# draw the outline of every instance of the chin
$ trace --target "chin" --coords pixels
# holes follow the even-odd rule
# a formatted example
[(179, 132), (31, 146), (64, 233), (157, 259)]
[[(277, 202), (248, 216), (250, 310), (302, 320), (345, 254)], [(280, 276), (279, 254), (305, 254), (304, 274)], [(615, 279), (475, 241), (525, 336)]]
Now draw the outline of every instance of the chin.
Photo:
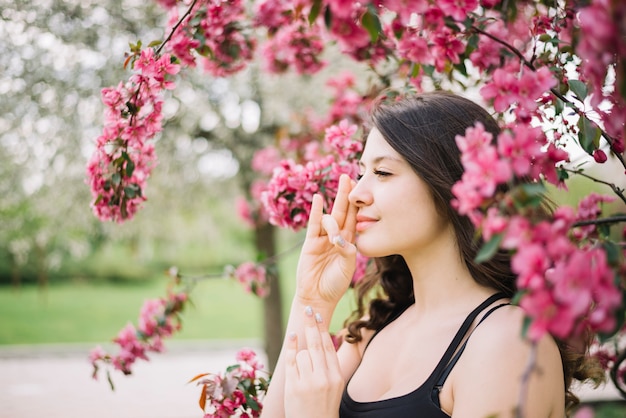
[(362, 240), (357, 238), (356, 245), (358, 252), (362, 255), (366, 257), (371, 258), (385, 257), (394, 254), (392, 251), (386, 250), (379, 245), (376, 245), (376, 243), (367, 242), (367, 240)]

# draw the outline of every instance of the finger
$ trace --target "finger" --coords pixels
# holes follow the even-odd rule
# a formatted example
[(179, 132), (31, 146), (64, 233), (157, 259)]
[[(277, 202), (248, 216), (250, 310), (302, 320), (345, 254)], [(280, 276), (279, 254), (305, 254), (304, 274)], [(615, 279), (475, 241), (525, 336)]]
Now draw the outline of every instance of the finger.
[(356, 234), (356, 218), (358, 210), (358, 207), (350, 203), (348, 210), (345, 221), (343, 230), (345, 238), (350, 242), (353, 242)]
[(326, 364), (329, 370), (340, 372), (340, 367), (339, 363), (336, 349), (331, 337), (328, 332), (321, 332), (322, 345), (324, 350)]
[(349, 176), (345, 174), (342, 174), (339, 179), (338, 191), (334, 201), (333, 207), (331, 214), (336, 221), (340, 229), (343, 229), (349, 207), (349, 201), (348, 197), (352, 189), (352, 182)]
[(340, 234), (339, 227), (335, 219), (330, 215), (323, 215), (321, 222), (323, 230), (328, 234), (329, 242), (333, 245), (337, 244), (342, 247), (346, 243), (342, 242), (343, 238)]
[(286, 372), (285, 370), (287, 380), (294, 380), (299, 378), (299, 371), (296, 359), (297, 353), (297, 337), (296, 333), (290, 333), (287, 339), (286, 346), (285, 354), (286, 368)]
[(306, 237), (309, 238), (314, 238), (320, 236), (321, 230), (321, 221), (323, 213), (323, 199), (321, 195), (315, 194), (312, 199), (311, 209), (307, 228)]
[(306, 341), (311, 363), (314, 371), (317, 370), (322, 370), (326, 368), (326, 363), (324, 349), (322, 342), (322, 339), (318, 325), (323, 322), (319, 312), (311, 315), (311, 311), (307, 311), (306, 316), (307, 318), (305, 324), (305, 333)]

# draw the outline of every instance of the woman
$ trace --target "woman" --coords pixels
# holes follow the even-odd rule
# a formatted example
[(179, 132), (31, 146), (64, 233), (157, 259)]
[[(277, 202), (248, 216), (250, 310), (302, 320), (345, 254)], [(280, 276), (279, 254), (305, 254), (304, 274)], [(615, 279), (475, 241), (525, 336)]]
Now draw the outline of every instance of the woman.
[[(377, 105), (372, 113), (372, 126), (360, 162), (361, 174), (357, 183), (343, 176), (331, 215), (323, 213), (322, 197), (315, 196), (297, 272), (297, 287), (287, 329), (287, 336), (264, 404), (263, 417), (456, 417), (562, 417), (575, 398), (567, 391), (580, 362), (561, 352), (556, 342), (547, 335), (534, 348), (522, 335), (523, 311), (509, 302), (515, 291), (515, 278), (510, 269), (508, 256), (503, 253), (480, 265), (473, 261), (481, 243), (474, 240), (475, 230), (468, 219), (457, 214), (450, 205), (452, 185), (460, 179), (463, 171), (455, 138), (478, 121), (497, 137), (498, 125), (484, 109), (468, 100), (448, 93), (436, 92)], [(356, 251), (375, 260), (376, 270), (363, 281), (359, 290), (356, 318), (347, 324), (344, 342), (336, 352), (327, 329), (335, 307), (347, 289), (354, 271)], [(367, 296), (378, 290), (368, 303)]]

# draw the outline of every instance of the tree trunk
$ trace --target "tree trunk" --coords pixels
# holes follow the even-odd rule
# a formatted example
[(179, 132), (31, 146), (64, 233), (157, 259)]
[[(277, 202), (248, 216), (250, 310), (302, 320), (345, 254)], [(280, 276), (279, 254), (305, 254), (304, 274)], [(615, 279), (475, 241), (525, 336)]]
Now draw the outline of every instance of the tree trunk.
[(271, 259), (276, 255), (275, 227), (268, 223), (256, 226), (255, 233), (255, 245), (258, 253), (270, 259), (269, 263), (266, 265), (268, 282), (270, 291), (269, 295), (263, 299), (264, 305), (264, 341), (270, 372), (274, 370), (281, 349), (283, 338), (283, 321), (281, 295), (278, 266), (275, 259)]

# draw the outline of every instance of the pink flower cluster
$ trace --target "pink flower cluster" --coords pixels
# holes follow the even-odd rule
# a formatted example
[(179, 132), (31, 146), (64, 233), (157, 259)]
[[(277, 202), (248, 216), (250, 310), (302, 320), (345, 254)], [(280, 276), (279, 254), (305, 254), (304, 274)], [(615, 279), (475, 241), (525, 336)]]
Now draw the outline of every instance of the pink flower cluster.
[(232, 277), (242, 284), (247, 292), (262, 298), (267, 296), (270, 290), (266, 275), (267, 275), (266, 269), (263, 265), (251, 262), (244, 262), (235, 269), (230, 266), (226, 269), (227, 276)]
[(522, 71), (519, 71), (519, 64), (512, 62), (505, 67), (496, 69), (493, 73), (493, 78), (489, 81), (481, 88), (480, 93), (485, 100), (492, 101), (495, 111), (501, 113), (505, 111), (512, 105), (516, 105), (515, 112), (520, 119), (528, 121), (530, 117), (538, 107), (538, 101), (553, 87), (557, 84), (557, 81), (551, 72), (547, 67), (542, 67), (535, 71), (532, 71), (524, 67)]
[(199, 404), (201, 409), (205, 412), (204, 418), (229, 418), (234, 416), (246, 418), (259, 417), (262, 407), (262, 400), (270, 383), (262, 376), (263, 366), (254, 351), (250, 349), (242, 349), (236, 355), (237, 363), (228, 367), (223, 374), (204, 373), (192, 378), (191, 382), (197, 382), (202, 388)]
[(294, 68), (298, 74), (307, 75), (311, 75), (320, 71), (327, 63), (320, 58), (324, 48), (318, 25), (309, 26), (308, 22), (303, 19), (283, 26), (272, 35), (263, 46), (262, 52), (265, 64), (265, 68), (268, 72), (276, 74), (284, 73), (291, 68)]
[(117, 87), (103, 88), (102, 93), (102, 100), (106, 107), (103, 133), (96, 141), (96, 148), (87, 166), (87, 170), (93, 198), (92, 207), (98, 219), (121, 221), (132, 218), (139, 206), (145, 199), (144, 192), (146, 181), (150, 174), (155, 162), (154, 144), (151, 140), (162, 128), (162, 90), (174, 88), (170, 77), (179, 72), (179, 65), (173, 63), (169, 54), (157, 56), (151, 47), (140, 52), (134, 63), (136, 73), (132, 75), (127, 83), (120, 83)]
[[(234, 74), (244, 69), (253, 56), (257, 41), (244, 31), (241, 22), (246, 20), (244, 4), (242, 0), (204, 0), (198, 1), (193, 11), (173, 33), (166, 46), (171, 53), (176, 56), (186, 65), (192, 67), (199, 61), (207, 72), (216, 77), (223, 77)], [(169, 28), (170, 32), (179, 21), (179, 14), (177, 8), (172, 8), (170, 11)]]
[(576, 51), (582, 60), (581, 70), (583, 74), (590, 83), (591, 88), (596, 94), (592, 100), (594, 104), (598, 104), (602, 99), (602, 91), (607, 78), (607, 70), (617, 62), (626, 59), (626, 46), (623, 41), (626, 31), (622, 20), (626, 17), (626, 6), (624, 2), (605, 0), (592, 0), (587, 7), (582, 7), (577, 15), (577, 20), (580, 30), (579, 43)]
[(108, 354), (99, 346), (93, 349), (89, 356), (93, 369), (93, 378), (98, 379), (99, 363), (112, 364), (114, 368), (126, 375), (132, 374), (132, 367), (137, 359), (148, 360), (147, 352), (163, 352), (163, 339), (171, 336), (181, 328), (179, 315), (188, 299), (186, 292), (178, 293), (171, 293), (165, 298), (146, 300), (141, 310), (137, 327), (130, 323), (120, 331), (117, 337), (113, 340), (120, 348), (119, 353), (113, 356)]
[(533, 180), (540, 180), (540, 176), (553, 183), (558, 183), (556, 168), (557, 163), (568, 159), (568, 154), (551, 143), (546, 146), (547, 140), (541, 129), (520, 123), (501, 132), (497, 139), (497, 145), (493, 145), (493, 135), (480, 124), (467, 129), (465, 136), (457, 136), (456, 141), (462, 154), (461, 159), (464, 169), (462, 179), (453, 186), (452, 191), (455, 197), (452, 203), (461, 214), (470, 216), (476, 224), (480, 223), (481, 217), (479, 209), (494, 197), (498, 185), (510, 182), (517, 178), (527, 177)]
[(560, 338), (575, 338), (588, 332), (612, 332), (616, 324), (613, 313), (621, 304), (621, 293), (615, 284), (615, 275), (607, 261), (605, 252), (601, 248), (590, 245), (579, 247), (567, 237), (575, 218), (570, 208), (563, 207), (556, 212), (552, 222), (543, 221), (533, 225), (524, 217), (513, 217), (504, 233), (502, 247), (515, 251), (512, 260), (512, 269), (518, 275), (517, 284), (518, 288), (523, 294), (520, 304), (532, 321), (528, 331), (530, 339), (538, 339), (547, 332)]
[[(529, 330), (529, 336), (536, 340), (547, 332), (561, 338), (575, 337), (586, 331), (599, 332), (611, 332), (615, 325), (614, 310), (621, 304), (621, 294), (615, 285), (614, 274), (603, 249), (591, 244), (583, 245), (588, 229), (578, 229), (578, 233), (571, 233), (575, 220), (594, 219), (600, 214), (596, 204), (606, 200), (601, 196), (592, 195), (582, 201), (577, 218), (570, 208), (564, 207), (557, 210), (550, 222), (544, 220), (532, 223), (527, 217), (510, 212), (511, 210), (523, 212), (524, 208), (514, 209), (518, 205), (535, 205), (518, 200), (515, 205), (494, 206), (492, 202), (499, 184), (512, 183), (514, 179), (537, 178), (540, 173), (549, 179), (556, 179), (554, 164), (568, 156), (564, 152), (548, 147), (546, 151), (541, 151), (545, 143), (541, 130), (521, 124), (499, 134), (497, 148), (492, 142), (492, 135), (479, 124), (467, 130), (464, 137), (457, 137), (457, 143), (462, 153), (461, 158), (465, 171), (461, 180), (453, 186), (454, 205), (460, 213), (469, 216), (487, 242), (499, 236), (501, 248), (512, 251), (512, 269), (517, 275), (517, 288), (523, 293), (520, 303), (532, 321)], [(532, 183), (524, 183), (512, 189), (511, 193), (517, 192)], [(514, 198), (502, 196), (498, 200), (506, 202)]]
[(347, 174), (354, 178), (358, 171), (356, 159), (362, 148), (362, 144), (352, 137), (358, 129), (355, 125), (351, 125), (346, 121), (342, 121), (336, 126), (331, 127), (326, 130), (325, 143), (330, 149), (330, 153), (315, 160), (299, 164), (290, 159), (283, 160), (274, 171), (265, 191), (261, 195), (262, 202), (269, 216), (270, 223), (282, 227), (287, 227), (297, 230), (305, 226), (308, 220), (313, 194), (320, 193), (325, 197), (325, 210), (331, 210), (333, 201), (337, 191), (338, 181), (341, 174)]

